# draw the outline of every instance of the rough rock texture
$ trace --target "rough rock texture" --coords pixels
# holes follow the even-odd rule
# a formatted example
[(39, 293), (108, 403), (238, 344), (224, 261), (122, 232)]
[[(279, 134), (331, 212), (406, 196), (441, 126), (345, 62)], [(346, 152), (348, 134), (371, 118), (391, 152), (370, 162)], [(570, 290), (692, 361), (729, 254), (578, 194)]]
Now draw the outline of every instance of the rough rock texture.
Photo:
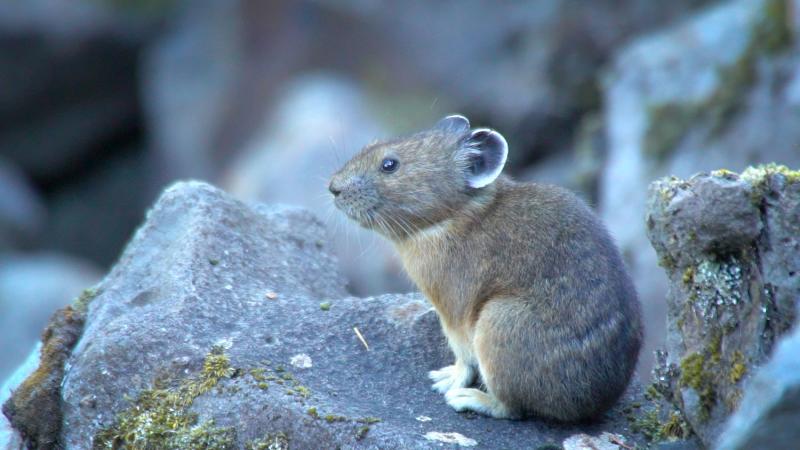
[(653, 183), (650, 188), (647, 210), (647, 233), (669, 278), (666, 356), (656, 371), (659, 378), (655, 386), (659, 392), (679, 408), (695, 433), (709, 446), (719, 434), (724, 421), (740, 404), (743, 388), (756, 366), (764, 362), (777, 338), (789, 329), (797, 313), (796, 301), (800, 296), (800, 173), (782, 166), (769, 165), (746, 169), (741, 175), (726, 171), (699, 174), (687, 180), (668, 178)]
[(800, 402), (800, 335), (800, 329), (795, 329), (793, 333), (778, 344), (773, 356), (767, 364), (759, 370), (748, 385), (739, 410), (729, 420), (717, 446), (717, 450), (776, 449), (786, 449), (795, 447), (800, 440)]
[[(722, 168), (739, 172), (749, 165), (771, 161), (798, 167), (800, 163), (800, 47), (797, 37), (800, 29), (800, 2), (796, 0), (737, 0), (723, 3), (675, 27), (636, 40), (615, 57), (605, 81), (604, 93), (605, 127), (608, 138), (608, 156), (600, 187), (600, 207), (604, 219), (626, 256), (643, 302), (658, 306), (666, 293), (667, 280), (656, 266), (657, 258), (640, 225), (645, 212), (647, 186), (652, 180), (668, 175), (687, 177), (694, 173)], [(645, 306), (646, 323), (657, 323), (664, 314), (664, 309)], [(663, 331), (651, 326), (649, 342), (660, 342)]]
[[(434, 312), (418, 294), (357, 298), (347, 297), (334, 259), (325, 249), (322, 225), (309, 213), (302, 209), (244, 205), (206, 184), (192, 182), (175, 184), (163, 194), (109, 275), (74, 308), (87, 311), (84, 332), (65, 365), (61, 387), (63, 426), (47, 422), (49, 415), (15, 424), (18, 430), (28, 426), (60, 428), (59, 442), (70, 448), (107, 447), (124, 442), (142, 444), (144, 439), (157, 448), (192, 445), (209, 448), (287, 448), (440, 448), (446, 442), (490, 448), (515, 448), (560, 443), (569, 436), (585, 433), (596, 437), (606, 431), (623, 436), (629, 446), (639, 438), (629, 430), (622, 412), (642, 396), (630, 394), (599, 423), (572, 426), (556, 425), (535, 421), (504, 421), (453, 412), (430, 387), (426, 372), (451, 361)], [(24, 399), (15, 395), (10, 403), (19, 417), (27, 411)], [(58, 367), (59, 359), (43, 357), (41, 366)]]

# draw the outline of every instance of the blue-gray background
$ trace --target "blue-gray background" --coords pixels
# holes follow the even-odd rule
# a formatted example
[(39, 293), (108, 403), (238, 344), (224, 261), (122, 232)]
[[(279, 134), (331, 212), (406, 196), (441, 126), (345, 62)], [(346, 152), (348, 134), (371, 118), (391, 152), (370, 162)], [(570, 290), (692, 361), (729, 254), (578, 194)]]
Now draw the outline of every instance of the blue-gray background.
[(531, 2), (316, 0), (300, 1), (222, 0), (0, 0), (0, 381), (25, 358), (50, 314), (100, 278), (111, 265), (159, 191), (172, 180), (191, 177), (212, 181), (243, 200), (302, 204), (315, 210), (326, 223), (354, 295), (413, 290), (386, 243), (348, 223), (332, 209), (325, 179), (366, 142), (426, 127), (447, 113), (465, 113), (474, 125), (498, 128), (511, 143), (507, 171), (519, 179), (562, 184), (578, 192), (597, 209), (620, 244), (643, 300), (648, 336), (640, 373), (646, 378), (653, 348), (663, 341), (665, 279), (644, 234), (644, 207), (648, 181), (670, 174), (687, 176), (697, 171), (721, 168), (740, 170), (748, 164), (773, 161), (800, 166), (800, 48), (794, 39), (800, 23), (798, 0), (676, 0), (668, 3), (649, 0), (540, 0)]

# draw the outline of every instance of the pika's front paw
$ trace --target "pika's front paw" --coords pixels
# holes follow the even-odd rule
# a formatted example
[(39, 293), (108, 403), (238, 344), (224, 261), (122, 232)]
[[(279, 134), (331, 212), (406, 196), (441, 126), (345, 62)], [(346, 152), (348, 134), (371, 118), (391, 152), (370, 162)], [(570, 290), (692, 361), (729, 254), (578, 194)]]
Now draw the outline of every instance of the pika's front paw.
[(429, 371), (429, 377), (434, 383), (431, 388), (440, 393), (445, 393), (452, 389), (466, 387), (474, 380), (474, 373), (472, 369), (466, 365), (454, 364), (456, 365), (447, 366), (439, 370)]

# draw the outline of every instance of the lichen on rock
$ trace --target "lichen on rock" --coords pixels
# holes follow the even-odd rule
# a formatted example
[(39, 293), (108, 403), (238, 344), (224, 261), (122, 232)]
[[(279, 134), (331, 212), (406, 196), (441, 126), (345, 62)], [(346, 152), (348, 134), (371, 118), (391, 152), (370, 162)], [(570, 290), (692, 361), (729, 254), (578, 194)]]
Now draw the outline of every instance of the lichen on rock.
[(797, 220), (800, 202), (800, 182), (796, 172), (775, 163), (746, 169), (741, 175), (725, 170), (695, 175), (687, 180), (667, 178), (654, 182), (650, 188), (647, 216), (648, 237), (665, 265), (671, 284), (668, 296), (668, 327), (667, 352), (657, 368), (660, 375), (657, 382), (666, 399), (679, 409), (693, 430), (707, 446), (713, 443), (724, 421), (738, 406), (742, 397), (742, 389), (753, 368), (765, 361), (776, 338), (786, 332), (797, 314), (794, 299), (800, 298), (800, 226)]

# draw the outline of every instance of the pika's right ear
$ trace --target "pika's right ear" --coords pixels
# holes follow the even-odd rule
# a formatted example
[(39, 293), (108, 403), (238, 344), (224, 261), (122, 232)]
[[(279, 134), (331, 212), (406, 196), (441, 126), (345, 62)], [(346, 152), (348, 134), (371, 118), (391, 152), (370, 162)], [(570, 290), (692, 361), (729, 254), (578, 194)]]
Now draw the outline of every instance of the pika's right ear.
[(469, 120), (465, 117), (461, 115), (456, 114), (454, 115), (450, 115), (445, 117), (438, 122), (437, 123), (434, 128), (450, 131), (459, 132), (465, 132), (470, 129), (470, 125)]
[(501, 134), (494, 130), (482, 128), (473, 130), (471, 134), (466, 138), (456, 151), (455, 157), (458, 166), (464, 174), (468, 185), (473, 188), (481, 188), (490, 184), (499, 176), (507, 159), (508, 147), (506, 140)]

